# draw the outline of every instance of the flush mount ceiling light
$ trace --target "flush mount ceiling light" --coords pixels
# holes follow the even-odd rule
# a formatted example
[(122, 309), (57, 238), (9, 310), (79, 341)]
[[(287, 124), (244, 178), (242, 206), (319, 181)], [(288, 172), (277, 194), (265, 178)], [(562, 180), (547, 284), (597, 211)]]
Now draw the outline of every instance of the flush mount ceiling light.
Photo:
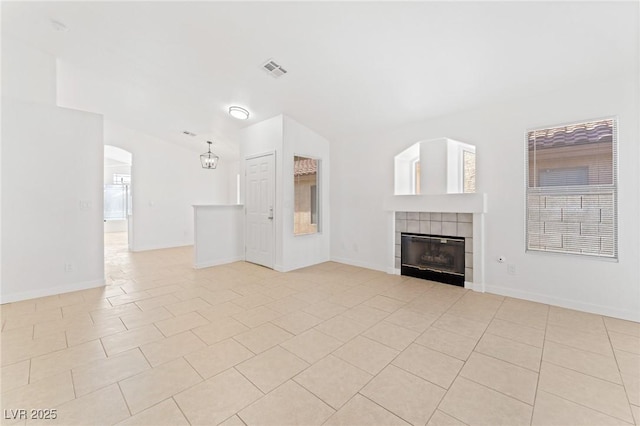
[(245, 109), (238, 106), (233, 106), (229, 107), (229, 114), (233, 117), (237, 119), (245, 120), (249, 118), (249, 111)]
[(219, 158), (218, 156), (211, 152), (211, 146), (213, 142), (207, 140), (207, 143), (209, 146), (208, 152), (200, 155), (201, 165), (202, 163), (202, 168), (209, 169), (215, 169), (217, 166)]

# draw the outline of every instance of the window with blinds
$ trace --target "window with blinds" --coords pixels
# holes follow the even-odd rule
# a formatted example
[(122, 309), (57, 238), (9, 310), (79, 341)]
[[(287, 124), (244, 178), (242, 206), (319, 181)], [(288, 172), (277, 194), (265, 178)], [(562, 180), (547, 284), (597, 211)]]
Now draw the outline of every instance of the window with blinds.
[(617, 121), (612, 118), (528, 131), (526, 136), (528, 177), (527, 181), (526, 238), (527, 250), (580, 254), (612, 258), (617, 258)]

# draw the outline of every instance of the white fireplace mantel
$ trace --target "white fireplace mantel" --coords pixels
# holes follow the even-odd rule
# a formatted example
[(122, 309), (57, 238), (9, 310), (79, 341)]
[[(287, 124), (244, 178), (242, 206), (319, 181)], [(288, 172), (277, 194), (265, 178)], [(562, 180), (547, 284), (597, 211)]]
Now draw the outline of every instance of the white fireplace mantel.
[(431, 195), (427, 194), (415, 195), (395, 195), (387, 197), (384, 201), (384, 210), (389, 211), (424, 212), (440, 212), (445, 213), (449, 212), (464, 213), (487, 213), (487, 194), (483, 193), (460, 193), (458, 194), (435, 194)]

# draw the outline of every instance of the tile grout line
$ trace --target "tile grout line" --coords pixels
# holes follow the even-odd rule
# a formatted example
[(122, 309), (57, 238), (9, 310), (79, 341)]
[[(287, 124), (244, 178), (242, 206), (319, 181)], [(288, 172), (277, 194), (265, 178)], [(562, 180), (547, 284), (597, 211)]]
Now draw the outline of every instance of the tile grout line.
[[(491, 319), (485, 328), (481, 336), (477, 340), (473, 348), (467, 357), (463, 362), (462, 367), (458, 371), (458, 372), (451, 382), (451, 384), (445, 393), (436, 407), (434, 411), (440, 410), (445, 413), (457, 419), (454, 415), (440, 408), (440, 406), (445, 399), (449, 392), (451, 388), (458, 379), (460, 377), (462, 377), (468, 380), (466, 377), (460, 375), (460, 374), (466, 365), (469, 358), (476, 350), (477, 346), (484, 335), (491, 322), (495, 317), (495, 316), (504, 304), (506, 297), (504, 297), (494, 313)], [(433, 412), (432, 414), (430, 417), (433, 417)], [(443, 313), (441, 316), (445, 314)]]
[[(569, 370), (582, 375), (608, 383), (614, 385), (619, 386), (624, 388), (624, 383), (617, 383), (607, 379), (582, 371), (574, 369), (574, 368), (559, 364), (548, 360), (543, 361), (547, 363), (564, 369)], [(620, 375), (621, 382), (623, 382), (621, 374)], [(618, 368), (618, 373), (621, 373), (619, 369)]]
[(159, 405), (162, 402), (169, 400), (169, 399), (172, 400), (182, 415), (189, 425), (193, 425), (192, 424), (187, 415), (183, 410), (182, 408), (175, 399), (175, 395), (173, 395), (165, 400), (164, 400), (157, 404), (155, 405)]
[[(276, 389), (280, 387), (283, 383), (280, 384), (273, 389), (268, 392), (265, 392), (258, 386), (248, 377), (244, 374), (237, 368), (236, 367), (242, 363), (239, 363), (213, 376), (214, 377), (215, 377), (228, 371), (233, 369), (235, 372), (239, 374), (260, 392), (264, 395), (263, 396), (255, 400), (254, 402), (262, 398), (272, 392)], [(287, 381), (290, 380), (289, 378)], [(253, 404), (253, 401), (252, 403), (249, 404)]]
[[(413, 424), (408, 420), (393, 412), (387, 408), (381, 405), (375, 401), (360, 392), (357, 392), (345, 405), (350, 401), (357, 395), (359, 395), (374, 404), (378, 406), (392, 415), (404, 421), (405, 422), (409, 425)], [(428, 419), (427, 422), (425, 423), (428, 423)]]
[[(527, 367), (520, 365), (508, 360), (505, 360), (491, 354), (488, 354), (484, 352), (474, 350), (470, 355), (471, 357), (471, 354), (476, 353), (505, 363), (518, 368), (537, 374), (541, 373), (540, 372), (539, 370), (537, 371)], [(541, 353), (541, 360), (542, 358), (542, 351)]]
[(71, 380), (72, 387), (74, 395), (74, 400), (76, 400), (79, 398), (78, 395), (75, 385), (74, 375), (73, 373), (73, 369), (72, 367), (69, 371), (70, 376)]
[(27, 385), (32, 384), (31, 379), (32, 360), (32, 359), (33, 358), (29, 358), (28, 361), (29, 361), (28, 376)]
[[(365, 387), (379, 376), (379, 374), (391, 365), (404, 371), (414, 376), (421, 380), (425, 380), (425, 381), (434, 385), (442, 389), (442, 387), (422, 378), (422, 377), (418, 376), (411, 372), (405, 370), (399, 367), (392, 363), (403, 353), (405, 349), (399, 351), (395, 348), (390, 348), (392, 349), (398, 351), (398, 354), (391, 359), (387, 364), (378, 371), (378, 373), (372, 375), (372, 377), (357, 393), (370, 400), (377, 405), (388, 411), (410, 424), (412, 423), (403, 418), (380, 405), (365, 396), (361, 392)], [(365, 330), (358, 335), (354, 337), (348, 342), (344, 343), (346, 344), (354, 340), (356, 337), (360, 336), (368, 338), (362, 334), (369, 330), (373, 327), (373, 326)], [(446, 388), (445, 391), (434, 411), (435, 412), (446, 395), (448, 391)], [(354, 365), (347, 360), (343, 360), (340, 356), (338, 358), (351, 365), (363, 371), (360, 367)], [(433, 321), (435, 323), (446, 311), (445, 311)], [(421, 336), (424, 332), (418, 335), (415, 339), (411, 342), (414, 343), (417, 338)], [(390, 347), (374, 340), (370, 339), (371, 340), (381, 344), (389, 348)], [(427, 423), (433, 414), (432, 412), (427, 421)], [(340, 348), (338, 348), (331, 353), (332, 354)], [(364, 371), (368, 374), (372, 374), (366, 371)], [(377, 324), (384, 320), (380, 320)], [(415, 298), (420, 297), (419, 295)], [(405, 303), (410, 303), (409, 301)], [(390, 313), (387, 317), (391, 315)], [(406, 346), (409, 347), (410, 345)]]
[[(602, 411), (596, 408), (591, 407), (567, 398), (554, 392), (550, 390), (543, 390), (543, 392), (550, 394), (558, 398), (571, 403), (585, 408), (589, 410), (597, 412), (611, 418), (622, 421), (627, 424), (629, 422), (616, 416)], [(633, 418), (633, 415), (630, 416)]]
[[(329, 356), (332, 356), (360, 371), (372, 376), (367, 382), (367, 383), (360, 388), (360, 391), (375, 378), (379, 372), (376, 374), (372, 374), (353, 364), (347, 360), (345, 360), (338, 356), (333, 354), (338, 350), (355, 339), (357, 337), (361, 335), (357, 335), (350, 340), (344, 343), (338, 339), (332, 336), (328, 336), (340, 341), (341, 345), (332, 351), (328, 353), (318, 360), (311, 363), (299, 357), (280, 345), (279, 346), (284, 350), (301, 359), (309, 364), (305, 369), (299, 372), (290, 379), (295, 381), (295, 378)], [(333, 406), (332, 406), (310, 390), (306, 388), (303, 384), (296, 381), (302, 387), (313, 394), (321, 400), (326, 404), (333, 409)], [(334, 409), (336, 413), (340, 409)], [(322, 334), (326, 334), (316, 330), (318, 332)], [(343, 406), (348, 402), (347, 400)], [(383, 369), (387, 367), (385, 366)], [(356, 394), (360, 392), (358, 391)]]
[[(625, 422), (627, 421), (619, 418), (619, 417), (603, 412), (596, 408), (588, 406), (576, 401), (568, 399), (561, 395), (559, 395), (551, 390), (541, 390), (561, 399), (588, 409), (594, 411), (598, 412), (609, 417), (617, 419)], [(564, 368), (568, 370), (573, 371), (586, 376), (609, 383), (619, 386), (622, 386), (626, 393), (626, 388), (622, 385), (608, 381), (605, 379), (593, 376), (589, 374), (568, 368), (563, 366), (559, 366), (560, 368)], [(615, 352), (611, 343), (607, 332), (607, 339), (609, 340), (609, 344), (615, 357)], [(541, 359), (541, 369), (542, 367), (542, 362), (547, 362), (553, 365), (557, 365), (557, 364)], [(630, 406), (629, 408), (632, 420), (633, 418), (633, 414), (631, 411)], [(604, 322), (603, 316), (599, 315), (600, 319)], [(552, 324), (564, 328), (562, 325)], [(627, 400), (629, 406), (630, 404), (628, 398), (627, 394)], [(605, 326), (605, 331), (608, 331), (606, 328), (606, 323)], [(579, 350), (579, 348), (575, 348)], [(550, 307), (549, 310), (550, 313)], [(547, 324), (548, 327), (548, 321)], [(546, 337), (545, 340), (546, 343)], [(543, 355), (544, 358), (544, 352)], [(616, 362), (617, 365), (617, 359)], [(536, 395), (537, 398), (537, 392)]]
[[(631, 414), (631, 418), (636, 424), (637, 422), (634, 416), (633, 411), (631, 407), (631, 400), (629, 396), (629, 392), (625, 383), (622, 370), (620, 369), (620, 365), (618, 361), (618, 356), (615, 348), (611, 340), (610, 334), (603, 317), (601, 316), (602, 320), (604, 324), (608, 340), (611, 347), (618, 372), (619, 376), (621, 380), (624, 391), (627, 398), (628, 409)], [(625, 352), (627, 351), (622, 351)]]
[(124, 401), (126, 406), (129, 413), (129, 418), (133, 417), (132, 411), (121, 387), (121, 381), (116, 382), (117, 385), (121, 395)]
[[(186, 355), (183, 355), (183, 356), (176, 358), (173, 360), (167, 361), (157, 365), (160, 366), (179, 359), (183, 359), (188, 365), (202, 380), (199, 382), (194, 384), (186, 389), (184, 390), (186, 390), (190, 389), (200, 384), (205, 382), (207, 380), (191, 363), (187, 358), (186, 360)], [(151, 367), (154, 368), (156, 367)]]

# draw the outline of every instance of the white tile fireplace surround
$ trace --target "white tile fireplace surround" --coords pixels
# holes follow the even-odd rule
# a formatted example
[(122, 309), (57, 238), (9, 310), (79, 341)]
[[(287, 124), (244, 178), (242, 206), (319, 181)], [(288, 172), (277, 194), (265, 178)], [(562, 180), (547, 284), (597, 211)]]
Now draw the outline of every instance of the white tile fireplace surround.
[(402, 232), (465, 237), (465, 287), (478, 291), (484, 292), (484, 216), (487, 210), (487, 198), (485, 193), (470, 194), (407, 195), (398, 195), (389, 197), (385, 200), (384, 209), (393, 213), (390, 225), (393, 257), (393, 273), (400, 274), (400, 236)]

